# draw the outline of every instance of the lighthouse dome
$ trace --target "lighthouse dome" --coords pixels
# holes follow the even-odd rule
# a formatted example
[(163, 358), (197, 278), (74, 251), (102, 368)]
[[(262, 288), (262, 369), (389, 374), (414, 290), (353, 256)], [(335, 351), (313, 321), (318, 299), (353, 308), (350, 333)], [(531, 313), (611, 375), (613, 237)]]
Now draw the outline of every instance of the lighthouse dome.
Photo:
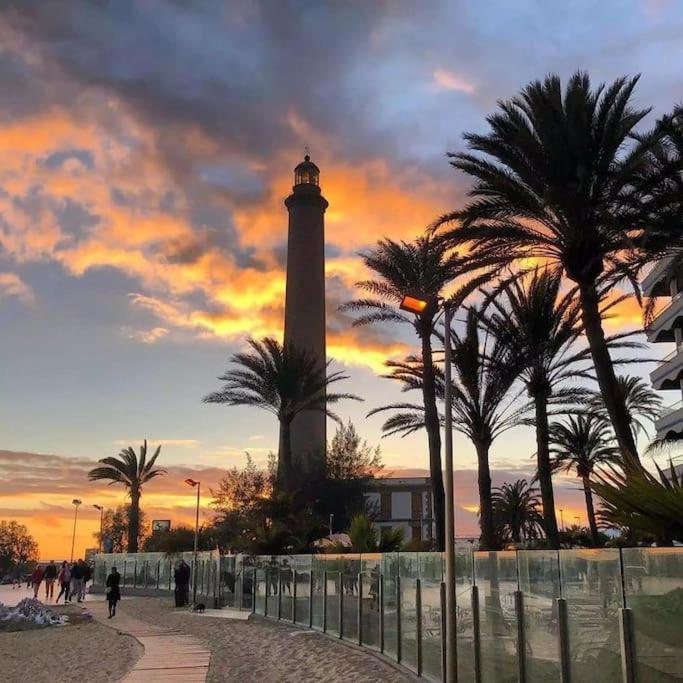
[(306, 154), (303, 161), (296, 166), (294, 170), (294, 185), (310, 185), (319, 186), (319, 177), (320, 171), (316, 164), (310, 160), (310, 156)]

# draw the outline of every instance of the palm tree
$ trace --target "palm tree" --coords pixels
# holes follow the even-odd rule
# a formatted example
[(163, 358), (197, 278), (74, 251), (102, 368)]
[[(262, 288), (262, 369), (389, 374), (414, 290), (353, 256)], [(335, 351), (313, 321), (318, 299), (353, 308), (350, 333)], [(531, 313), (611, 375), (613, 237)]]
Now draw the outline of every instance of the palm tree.
[(550, 426), (551, 446), (550, 451), (553, 457), (551, 464), (553, 471), (563, 470), (567, 472), (574, 470), (582, 481), (591, 536), (594, 547), (599, 544), (599, 536), (591, 489), (591, 478), (597, 467), (601, 465), (613, 464), (619, 460), (619, 453), (613, 442), (613, 436), (606, 421), (594, 413), (569, 414), (565, 421), (554, 423)]
[(143, 441), (138, 458), (132, 446), (130, 446), (122, 450), (117, 457), (107, 457), (98, 461), (102, 466), (94, 468), (88, 472), (88, 480), (109, 480), (111, 484), (119, 483), (124, 485), (131, 500), (128, 522), (128, 536), (127, 551), (135, 554), (138, 550), (140, 519), (140, 501), (143, 485), (155, 477), (165, 474), (166, 470), (154, 467), (162, 446), (158, 446), (152, 457), (147, 461), (147, 440)]
[(499, 291), (505, 296), (489, 301), (493, 311), (482, 319), (483, 326), (498, 341), (510, 364), (517, 367), (521, 379), (534, 406), (535, 418), (537, 469), (543, 504), (544, 529), (551, 548), (559, 548), (559, 543), (549, 451), (549, 404), (573, 402), (581, 392), (576, 389), (560, 388), (562, 384), (571, 379), (591, 377), (586, 370), (579, 367), (580, 363), (590, 357), (588, 349), (574, 351), (573, 346), (581, 335), (580, 312), (571, 293), (560, 295), (561, 277), (556, 272), (546, 269), (542, 271), (535, 270), (530, 278), (508, 280)]
[[(495, 342), (490, 350), (480, 338), (479, 322), (480, 316), (476, 309), (470, 308), (467, 313), (464, 335), (459, 335), (453, 329), (451, 337), (454, 378), (452, 389), (454, 428), (467, 436), (475, 447), (478, 463), (478, 488), (480, 504), (481, 548), (493, 550), (499, 547), (494, 523), (489, 456), (490, 448), (499, 435), (518, 424), (527, 406), (512, 411), (508, 398), (517, 373)], [(385, 422), (382, 428), (384, 435), (397, 434), (405, 436), (425, 427), (424, 410), (422, 406), (410, 403), (396, 403), (375, 409), (369, 415), (389, 411), (394, 413)], [(415, 358), (409, 358), (405, 363), (391, 363), (392, 372), (386, 376), (401, 381), (405, 390), (422, 388), (422, 366)], [(435, 372), (437, 380), (437, 394), (442, 400), (444, 396), (444, 374)]]
[(452, 165), (475, 178), (469, 206), (441, 217), (434, 225), (440, 228), (456, 220), (459, 224), (444, 234), (452, 246), (471, 244), (478, 258), (496, 262), (502, 266), (528, 263), (528, 259), (541, 261), (558, 270), (575, 284), (598, 383), (622, 453), (628, 466), (637, 468), (639, 461), (626, 407), (619, 397), (616, 377), (605, 337), (600, 308), (601, 292), (625, 278), (636, 285), (643, 234), (653, 208), (647, 197), (654, 191), (641, 181), (651, 164), (651, 153), (661, 144), (661, 131), (635, 138), (634, 130), (650, 110), (635, 110), (629, 102), (638, 79), (620, 79), (592, 90), (588, 74), (576, 73), (570, 79), (563, 95), (559, 76), (552, 75), (528, 85), (517, 97), (499, 104), (500, 110), (487, 118), (491, 130), (487, 135), (468, 134), (464, 137), (473, 153), (450, 154)]
[[(413, 242), (396, 242), (389, 239), (380, 240), (375, 249), (361, 254), (364, 265), (379, 277), (358, 282), (357, 287), (369, 293), (370, 297), (347, 302), (339, 310), (362, 311), (362, 315), (353, 321), (355, 326), (377, 323), (399, 323), (411, 325), (421, 341), (421, 356), (424, 375), (421, 384), (425, 422), (428, 440), (431, 479), (438, 548), (444, 549), (445, 500), (442, 475), (440, 427), (436, 404), (436, 390), (432, 356), (432, 339), (439, 316), (438, 301), (445, 287), (464, 271), (464, 261), (454, 253), (448, 253), (442, 241), (427, 237), (421, 237)], [(416, 295), (430, 303), (418, 314), (403, 313), (399, 307), (405, 295)], [(488, 275), (475, 278), (458, 292), (455, 299), (460, 299), (478, 286)]]
[[(660, 415), (662, 407), (662, 399), (656, 391), (639, 376), (619, 375), (617, 379), (617, 392), (620, 399), (626, 406), (629, 417), (629, 422), (635, 441), (638, 435), (646, 430), (646, 423), (655, 421)], [(607, 417), (607, 411), (601, 394), (596, 393), (590, 403), (600, 415)]]
[(503, 541), (519, 544), (524, 539), (534, 539), (540, 537), (544, 528), (544, 521), (541, 512), (541, 503), (538, 497), (538, 490), (530, 486), (526, 480), (521, 479), (511, 483), (505, 483), (501, 486), (494, 489), (492, 494), (494, 514), (498, 531)]
[(315, 357), (306, 350), (299, 349), (291, 345), (282, 345), (273, 338), (266, 337), (261, 340), (249, 339), (248, 344), (252, 351), (235, 353), (230, 360), (236, 367), (225, 372), (219, 379), (226, 382), (221, 389), (204, 397), (203, 402), (225, 404), (233, 406), (255, 406), (271, 412), (278, 418), (281, 427), (277, 477), (279, 489), (292, 492), (296, 482), (292, 471), (291, 424), (296, 415), (305, 410), (323, 411), (329, 417), (341, 424), (339, 417), (328, 409), (328, 405), (344, 399), (363, 400), (354, 395), (345, 393), (331, 393), (327, 391), (329, 386), (348, 378), (341, 372), (326, 373), (326, 366), (321, 366)]

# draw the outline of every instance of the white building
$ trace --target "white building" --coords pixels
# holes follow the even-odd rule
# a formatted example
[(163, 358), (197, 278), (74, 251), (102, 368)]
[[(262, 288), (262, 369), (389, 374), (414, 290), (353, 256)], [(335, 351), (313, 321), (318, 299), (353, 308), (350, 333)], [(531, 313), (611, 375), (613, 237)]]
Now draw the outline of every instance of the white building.
[(683, 269), (674, 267), (673, 261), (670, 257), (659, 262), (643, 281), (642, 286), (645, 295), (651, 297), (660, 297), (667, 300), (664, 307), (660, 309), (645, 331), (649, 342), (654, 343), (668, 343), (673, 345), (673, 349), (651, 373), (651, 380), (655, 389), (670, 392), (674, 401), (665, 409), (655, 424), (657, 438), (683, 438)]
[(429, 541), (435, 537), (431, 485), (430, 477), (410, 477), (408, 478), (390, 478), (373, 480), (367, 485), (365, 493), (366, 504), (374, 513), (377, 527), (402, 527), (405, 532), (405, 540)]

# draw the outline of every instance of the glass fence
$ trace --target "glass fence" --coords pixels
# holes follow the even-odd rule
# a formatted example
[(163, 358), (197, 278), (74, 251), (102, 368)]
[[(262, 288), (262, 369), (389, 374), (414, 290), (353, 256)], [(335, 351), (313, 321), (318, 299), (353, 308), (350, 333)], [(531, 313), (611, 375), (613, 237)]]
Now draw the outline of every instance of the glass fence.
[[(456, 606), (458, 679), (461, 683), (595, 681), (603, 683), (661, 683), (683, 680), (683, 548), (478, 552), (463, 549), (456, 552)], [(115, 564), (124, 578), (122, 588), (172, 592), (174, 564), (182, 557), (191, 567), (198, 593), (207, 606), (226, 606), (306, 627), (378, 651), (429, 680), (440, 681), (444, 664), (444, 559), (441, 553), (414, 553), (270, 556), (219, 555), (199, 552), (196, 568), (191, 553), (169, 557), (159, 553), (96, 556), (94, 587), (102, 587), (109, 568)]]

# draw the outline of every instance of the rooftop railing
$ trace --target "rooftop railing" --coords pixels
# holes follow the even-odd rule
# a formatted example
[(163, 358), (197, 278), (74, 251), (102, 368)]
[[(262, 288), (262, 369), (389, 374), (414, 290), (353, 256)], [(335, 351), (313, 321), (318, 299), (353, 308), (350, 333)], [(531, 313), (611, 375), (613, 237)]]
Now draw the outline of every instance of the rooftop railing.
[[(484, 552), (458, 551), (456, 561), (458, 683), (520, 680), (524, 682), (595, 681), (602, 683), (668, 681), (683, 678), (683, 611), (680, 607), (683, 590), (683, 548), (635, 548), (625, 549)], [(444, 600), (444, 556), (439, 553), (395, 553), (358, 555), (230, 556), (203, 555), (192, 573), (203, 601), (249, 611), (257, 615), (294, 624), (379, 652), (429, 680), (441, 681), (443, 668)], [(171, 558), (154, 556), (147, 561), (139, 554), (126, 561), (135, 567), (121, 593), (135, 592), (133, 581), (143, 582), (146, 589), (172, 590)], [(101, 555), (96, 558), (95, 585), (101, 589), (111, 563), (123, 566), (121, 557)]]

